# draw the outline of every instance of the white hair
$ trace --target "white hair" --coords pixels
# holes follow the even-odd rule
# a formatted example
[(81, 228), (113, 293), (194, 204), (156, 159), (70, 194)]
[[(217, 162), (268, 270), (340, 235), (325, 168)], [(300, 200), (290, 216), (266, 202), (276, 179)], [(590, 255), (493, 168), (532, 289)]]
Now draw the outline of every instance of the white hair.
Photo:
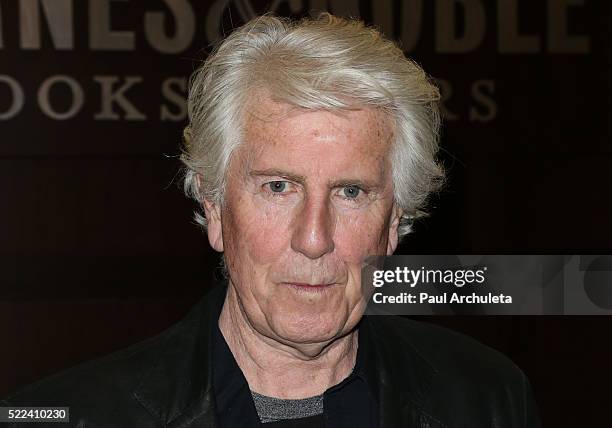
[(184, 186), (185, 193), (199, 203), (194, 219), (205, 228), (207, 223), (202, 213), (203, 198), (222, 205), (227, 170), (231, 156), (242, 141), (243, 109), (254, 90), (264, 88), (272, 94), (275, 100), (301, 108), (337, 110), (365, 107), (381, 108), (394, 119), (395, 129), (391, 158), (394, 199), (403, 212), (398, 231), (400, 238), (410, 233), (413, 219), (425, 215), (424, 209), (429, 195), (440, 188), (444, 179), (444, 171), (436, 159), (439, 142), (440, 118), (438, 107), (440, 93), (420, 66), (405, 57), (401, 49), (375, 29), (364, 25), (361, 21), (345, 19), (324, 13), (315, 19), (309, 18), (298, 21), (267, 15), (256, 18), (231, 33), (190, 77), (188, 100), (189, 123), (184, 132), (184, 148), (181, 159), (185, 165)]

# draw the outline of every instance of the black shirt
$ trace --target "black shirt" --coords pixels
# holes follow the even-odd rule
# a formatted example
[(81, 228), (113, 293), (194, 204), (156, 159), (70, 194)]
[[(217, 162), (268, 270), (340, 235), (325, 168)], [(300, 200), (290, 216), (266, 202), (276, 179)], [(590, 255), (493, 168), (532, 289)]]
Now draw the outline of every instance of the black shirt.
[(213, 340), (213, 386), (216, 399), (216, 410), (220, 428), (251, 427), (267, 427), (271, 428), (290, 427), (311, 428), (315, 427), (328, 428), (378, 428), (378, 405), (365, 376), (364, 368), (367, 363), (367, 353), (364, 347), (365, 341), (359, 340), (362, 330), (358, 331), (358, 347), (355, 366), (352, 373), (340, 383), (324, 391), (324, 414), (277, 422), (261, 423), (247, 382), (221, 332), (217, 321), (214, 325)]

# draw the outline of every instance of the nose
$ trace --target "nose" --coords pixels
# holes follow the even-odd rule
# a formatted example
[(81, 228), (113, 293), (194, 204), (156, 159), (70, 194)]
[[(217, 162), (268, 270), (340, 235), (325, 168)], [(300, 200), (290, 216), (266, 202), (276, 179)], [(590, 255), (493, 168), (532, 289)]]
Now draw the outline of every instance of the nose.
[(328, 198), (316, 198), (311, 195), (307, 195), (294, 220), (294, 225), (291, 243), (292, 249), (297, 252), (301, 253), (311, 259), (317, 259), (334, 250), (333, 232), (334, 227), (331, 209)]

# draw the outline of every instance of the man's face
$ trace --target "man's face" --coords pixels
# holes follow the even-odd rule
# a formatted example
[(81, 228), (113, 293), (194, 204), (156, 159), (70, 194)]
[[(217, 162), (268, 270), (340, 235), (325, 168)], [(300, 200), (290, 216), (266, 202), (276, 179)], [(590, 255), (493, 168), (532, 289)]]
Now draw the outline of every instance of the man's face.
[(252, 326), (263, 335), (287, 344), (302, 344), (326, 342), (349, 332), (361, 318), (366, 304), (361, 285), (361, 265), (366, 256), (392, 254), (397, 244), (398, 211), (394, 203), (389, 155), (393, 130), (391, 119), (377, 110), (367, 109), (339, 113), (299, 110), (266, 98), (246, 111), (245, 141), (234, 154), (228, 172), (224, 205), (220, 208), (206, 203), (209, 239), (215, 250), (224, 251), (231, 282), (237, 293), (240, 306)]

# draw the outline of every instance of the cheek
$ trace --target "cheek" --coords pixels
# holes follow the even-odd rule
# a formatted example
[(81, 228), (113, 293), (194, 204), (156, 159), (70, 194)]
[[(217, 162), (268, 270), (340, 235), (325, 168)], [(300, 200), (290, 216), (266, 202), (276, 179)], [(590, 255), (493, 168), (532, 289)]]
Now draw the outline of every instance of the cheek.
[(279, 212), (276, 208), (258, 204), (253, 198), (249, 196), (237, 198), (231, 203), (227, 213), (229, 220), (227, 224), (227, 235), (225, 230), (223, 236), (228, 236), (231, 243), (225, 253), (229, 251), (236, 255), (236, 262), (248, 264), (252, 268), (256, 270), (258, 266), (270, 264), (279, 259), (287, 244), (289, 216)]
[(386, 255), (386, 248), (388, 237), (388, 224), (384, 219), (387, 217), (382, 213), (383, 209), (376, 212), (360, 213), (339, 216), (336, 231), (336, 244), (346, 257), (343, 257), (353, 263), (361, 263), (364, 257), (372, 255)]

